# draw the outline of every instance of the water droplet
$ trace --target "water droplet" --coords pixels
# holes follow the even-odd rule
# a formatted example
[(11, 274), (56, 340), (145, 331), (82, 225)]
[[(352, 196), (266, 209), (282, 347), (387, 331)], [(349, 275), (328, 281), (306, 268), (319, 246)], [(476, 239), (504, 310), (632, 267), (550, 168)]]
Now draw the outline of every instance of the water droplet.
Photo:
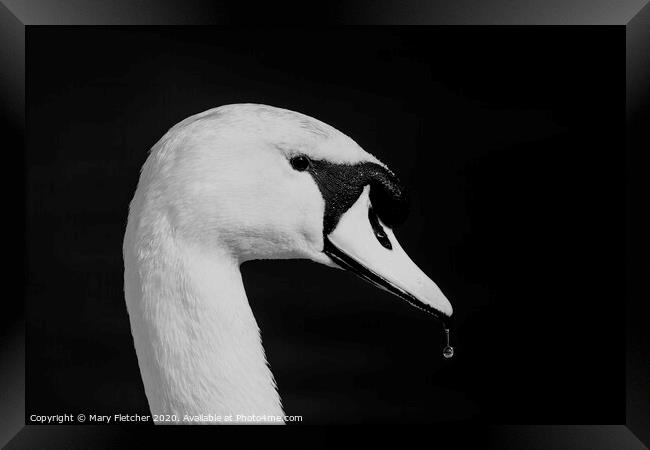
[(454, 356), (454, 350), (452, 346), (450, 346), (450, 331), (448, 328), (444, 328), (446, 340), (446, 344), (443, 350), (443, 356), (448, 359)]

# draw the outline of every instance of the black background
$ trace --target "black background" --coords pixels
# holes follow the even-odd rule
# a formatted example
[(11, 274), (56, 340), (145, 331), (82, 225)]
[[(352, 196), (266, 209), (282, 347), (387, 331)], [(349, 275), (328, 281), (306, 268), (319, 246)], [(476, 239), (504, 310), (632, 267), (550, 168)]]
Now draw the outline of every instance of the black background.
[(347, 274), (303, 261), (250, 262), (243, 266), (244, 281), (287, 414), (304, 415), (304, 423), (474, 421), (497, 423), (620, 423), (624, 421), (623, 244), (623, 152), (619, 142), (624, 129), (624, 31), (613, 28), (341, 28), (323, 32), (300, 28), (35, 28), (28, 29), (27, 92), (27, 226), (28, 254), (27, 415), (72, 412), (106, 414), (148, 412), (123, 300), (121, 247), (128, 207), (149, 147), (173, 124), (192, 114), (226, 103), (258, 102), (300, 111), (333, 125), (384, 161), (410, 186), (414, 198), (410, 219), (396, 232), (407, 252), (438, 284), (455, 307), (456, 324), (452, 336), (457, 355), (450, 361), (442, 359), (443, 334), (440, 324), (405, 303)]

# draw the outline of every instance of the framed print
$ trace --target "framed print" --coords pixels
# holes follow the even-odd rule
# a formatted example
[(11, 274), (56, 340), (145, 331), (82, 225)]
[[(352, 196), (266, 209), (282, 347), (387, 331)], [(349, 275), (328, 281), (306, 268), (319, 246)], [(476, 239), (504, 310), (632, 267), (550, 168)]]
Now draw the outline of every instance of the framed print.
[[(460, 442), (492, 448), (644, 448), (648, 443), (648, 343), (643, 304), (648, 293), (644, 207), (647, 199), (648, 97), (650, 9), (640, 1), (607, 8), (496, 5), (488, 11), (463, 3), (451, 6), (354, 2), (325, 8), (315, 23), (264, 6), (247, 22), (242, 7), (165, 2), (80, 4), (34, 3), (32, 8), (6, 1), (2, 13), (3, 118), (7, 147), (24, 172), (24, 196), (12, 196), (24, 218), (25, 303), (12, 302), (5, 316), (3, 443), (9, 448), (112, 447), (170, 435), (153, 424), (284, 424), (307, 432), (311, 425), (414, 425), (417, 434), (452, 432)], [(193, 431), (184, 425), (173, 432), (190, 439)]]

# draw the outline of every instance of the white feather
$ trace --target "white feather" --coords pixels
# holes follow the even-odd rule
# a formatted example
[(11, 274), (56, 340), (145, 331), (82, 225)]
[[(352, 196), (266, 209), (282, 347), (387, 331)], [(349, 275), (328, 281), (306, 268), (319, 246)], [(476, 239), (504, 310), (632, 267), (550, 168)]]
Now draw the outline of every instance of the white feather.
[(335, 162), (380, 161), (364, 151), (351, 139), (330, 126), (302, 114), (262, 105), (244, 104), (222, 106), (185, 119), (167, 132), (153, 148), (142, 170), (140, 180), (130, 208), (123, 249), (125, 268), (125, 296), (141, 374), (152, 414), (171, 414), (182, 424), (185, 416), (209, 415), (224, 417), (230, 415), (282, 416), (283, 412), (273, 376), (266, 362), (258, 327), (247, 300), (239, 269), (240, 264), (249, 259), (272, 258), (307, 258), (328, 265), (333, 264), (322, 252), (323, 199), (309, 175), (292, 170), (287, 159), (298, 152)]

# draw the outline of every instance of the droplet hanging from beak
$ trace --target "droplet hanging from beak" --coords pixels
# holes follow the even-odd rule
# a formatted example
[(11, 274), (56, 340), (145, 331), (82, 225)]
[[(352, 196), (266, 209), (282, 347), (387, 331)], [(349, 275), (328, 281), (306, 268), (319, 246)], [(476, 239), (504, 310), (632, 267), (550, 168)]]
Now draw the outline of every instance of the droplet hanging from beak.
[(448, 359), (452, 358), (454, 354), (454, 350), (452, 346), (450, 346), (450, 330), (449, 328), (445, 328), (446, 345), (443, 350), (443, 356), (447, 359)]

